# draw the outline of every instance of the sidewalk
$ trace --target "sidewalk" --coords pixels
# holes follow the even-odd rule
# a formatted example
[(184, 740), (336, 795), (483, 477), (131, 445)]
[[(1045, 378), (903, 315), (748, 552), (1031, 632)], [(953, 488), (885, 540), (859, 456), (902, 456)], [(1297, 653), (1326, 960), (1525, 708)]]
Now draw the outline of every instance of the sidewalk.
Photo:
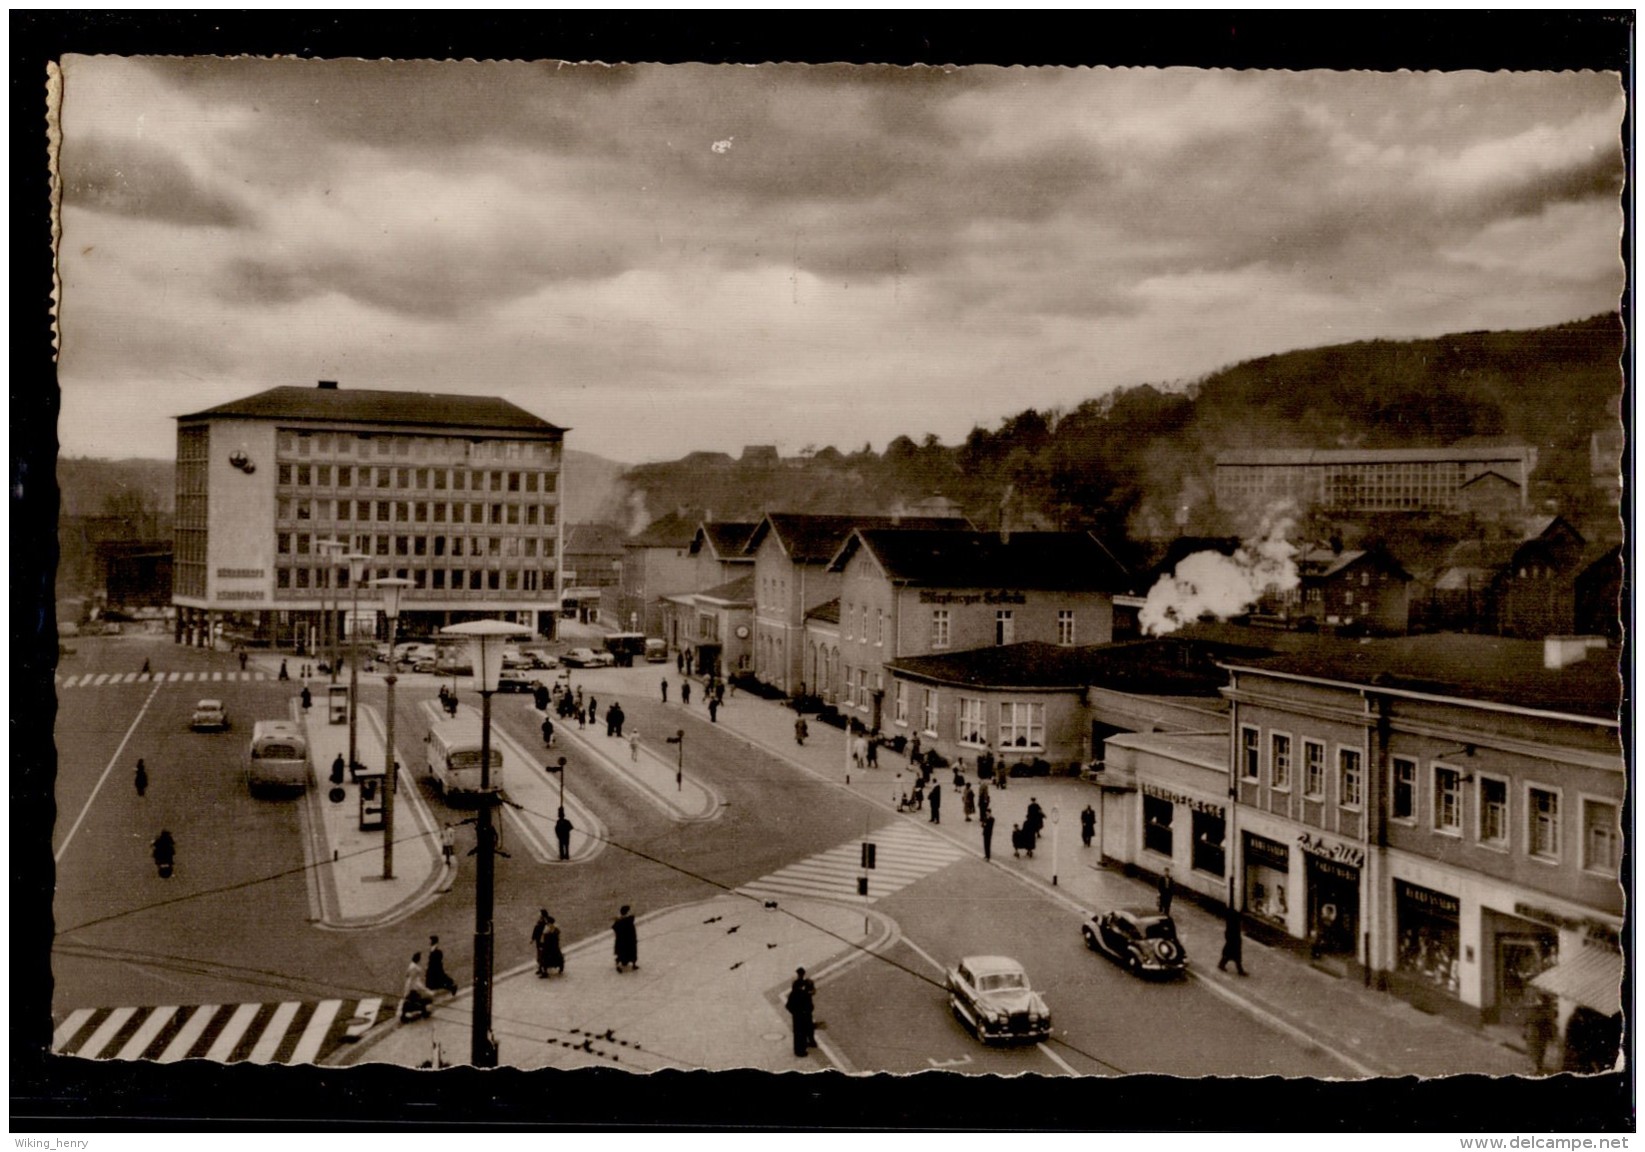
[[(1245, 938), (1244, 956), (1248, 977), (1216, 971), (1224, 932), (1221, 916), (1180, 894), (1171, 910), (1191, 960), (1191, 978), (1265, 1022), (1334, 1055), (1349, 1075), (1528, 1074), (1529, 1057), (1481, 1031), (1442, 1016), (1429, 1015), (1396, 997), (1314, 968), (1304, 957)], [(1154, 905), (1156, 890), (1147, 880), (1125, 876), (1117, 866), (1095, 865), (1095, 851), (1080, 844), (1078, 813), (1095, 796), (1093, 787), (1073, 777), (1013, 779), (1007, 790), (990, 789), (995, 818), (994, 867), (1010, 870), (1069, 909), (1069, 933), (1090, 913), (1124, 905)], [(739, 694), (719, 710), (718, 726), (892, 811), (893, 797), (913, 784), (907, 759), (881, 747), (878, 769), (858, 770), (848, 764), (844, 731), (812, 720), (805, 746), (794, 743), (794, 712), (782, 704)], [(981, 838), (977, 823), (967, 824), (946, 769), (935, 777), (943, 787), (942, 824), (930, 826), (927, 812), (904, 814), (980, 858)], [(1030, 799), (1036, 797), (1047, 814), (1060, 808), (1060, 835), (1048, 826), (1035, 859), (1011, 857), (1010, 827), (1022, 820)], [(707, 724), (707, 713), (696, 704), (682, 711)]]
[[(497, 975), (493, 988), (492, 1022), (501, 1066), (524, 1069), (617, 1066), (633, 1071), (674, 1069), (808, 1071), (844, 1066), (822, 1036), (820, 1050), (802, 1058), (792, 1055), (791, 1023), (781, 1004), (797, 966), (821, 982), (889, 938), (893, 927), (877, 916), (830, 902), (792, 900), (775, 909), (729, 894), (638, 918), (640, 967), (620, 974), (613, 965), (609, 932), (566, 947), (566, 975), (537, 978), (532, 964)], [(346, 1064), (385, 1062), (415, 1068), (438, 1057), (445, 1065), (469, 1063), (472, 1039), (472, 991), (467, 989), (452, 998), (438, 997), (431, 1019), (401, 1025), (394, 1016), (339, 1057)]]

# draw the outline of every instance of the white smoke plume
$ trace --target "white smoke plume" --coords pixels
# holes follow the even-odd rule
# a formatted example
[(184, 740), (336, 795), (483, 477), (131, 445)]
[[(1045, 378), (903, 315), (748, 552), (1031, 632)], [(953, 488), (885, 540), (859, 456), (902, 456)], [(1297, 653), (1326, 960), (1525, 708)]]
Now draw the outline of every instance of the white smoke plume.
[(643, 532), (650, 522), (643, 493), (639, 491), (630, 492), (627, 502), (627, 507), (629, 518), (629, 535), (633, 536)]
[(1138, 618), (1145, 635), (1165, 635), (1208, 614), (1223, 620), (1249, 610), (1263, 594), (1288, 592), (1298, 586), (1299, 578), (1294, 559), (1299, 550), (1285, 539), (1294, 526), (1289, 503), (1265, 514), (1256, 539), (1245, 542), (1229, 557), (1213, 551), (1196, 552), (1181, 560), (1171, 574), (1162, 577), (1150, 590)]

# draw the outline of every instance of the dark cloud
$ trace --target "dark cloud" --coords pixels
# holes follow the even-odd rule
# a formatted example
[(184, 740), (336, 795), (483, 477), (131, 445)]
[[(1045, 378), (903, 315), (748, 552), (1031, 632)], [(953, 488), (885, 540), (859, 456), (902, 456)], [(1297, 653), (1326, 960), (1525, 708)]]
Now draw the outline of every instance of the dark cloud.
[(194, 177), (178, 158), (140, 139), (116, 140), (92, 135), (64, 142), (61, 165), (65, 203), (91, 210), (191, 226), (237, 227), (249, 224), (253, 216), (239, 199)]

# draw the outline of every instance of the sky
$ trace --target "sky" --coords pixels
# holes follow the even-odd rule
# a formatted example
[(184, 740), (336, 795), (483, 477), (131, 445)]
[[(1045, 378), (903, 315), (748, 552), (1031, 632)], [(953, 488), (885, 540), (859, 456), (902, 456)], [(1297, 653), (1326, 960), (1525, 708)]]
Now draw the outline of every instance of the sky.
[(773, 442), (786, 454), (830, 444), (848, 450), (933, 433), (949, 445), (1024, 408), (1069, 407), (1127, 384), (1183, 384), (1251, 356), (1347, 341), (1548, 325), (1616, 309), (1621, 287), (1622, 89), (1614, 73), (1243, 72), (1190, 69), (936, 68), (379, 62), (73, 56), (63, 60), (60, 435), (65, 455), (172, 457), (176, 416), (284, 384), (499, 395), (571, 431), (567, 446), (630, 463)]

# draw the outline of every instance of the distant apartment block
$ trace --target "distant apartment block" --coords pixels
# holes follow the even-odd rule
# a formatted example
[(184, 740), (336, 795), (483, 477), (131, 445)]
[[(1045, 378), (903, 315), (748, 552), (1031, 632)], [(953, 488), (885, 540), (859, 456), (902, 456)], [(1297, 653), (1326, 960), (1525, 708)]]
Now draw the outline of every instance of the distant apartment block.
[(1261, 508), (1281, 500), (1292, 500), (1304, 510), (1311, 508), (1345, 512), (1409, 512), (1462, 510), (1467, 502), (1462, 490), (1485, 476), (1495, 477), (1485, 482), (1495, 497), (1499, 489), (1512, 494), (1521, 509), (1528, 505), (1530, 475), (1536, 464), (1536, 449), (1525, 446), (1409, 449), (1281, 449), (1219, 453), (1214, 480), (1217, 503), (1225, 510)]

